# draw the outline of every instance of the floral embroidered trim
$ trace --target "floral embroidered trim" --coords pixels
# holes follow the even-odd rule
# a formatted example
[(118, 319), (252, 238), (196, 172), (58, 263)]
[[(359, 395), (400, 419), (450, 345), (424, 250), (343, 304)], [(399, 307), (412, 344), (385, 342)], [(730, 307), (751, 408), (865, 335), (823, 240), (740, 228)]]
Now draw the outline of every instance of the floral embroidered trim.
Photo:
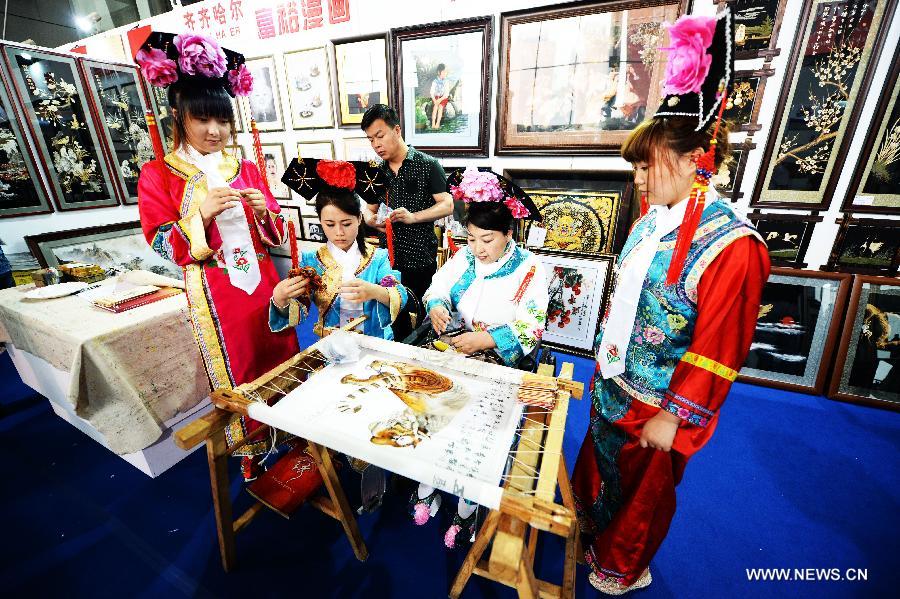
[(383, 277), (379, 283), (380, 286), (387, 288), (391, 288), (397, 285), (400, 282), (392, 275), (387, 275)]
[(738, 372), (718, 362), (707, 357), (696, 354), (689, 351), (682, 356), (681, 361), (685, 362), (708, 371), (731, 382), (737, 379)]
[(517, 336), (510, 325), (500, 325), (489, 329), (487, 332), (491, 335), (495, 342), (496, 346), (496, 351), (508, 366), (515, 366), (524, 355)]
[(713, 412), (669, 390), (664, 397), (660, 405), (660, 408), (692, 424), (702, 427), (706, 427), (710, 419), (714, 416)]

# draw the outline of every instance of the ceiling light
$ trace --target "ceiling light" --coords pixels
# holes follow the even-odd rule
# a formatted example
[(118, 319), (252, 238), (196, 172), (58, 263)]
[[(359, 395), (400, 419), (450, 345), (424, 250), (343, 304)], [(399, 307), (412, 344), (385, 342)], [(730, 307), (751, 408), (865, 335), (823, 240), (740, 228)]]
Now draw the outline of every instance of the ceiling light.
[(75, 19), (75, 23), (81, 31), (89, 32), (93, 30), (95, 24), (101, 20), (101, 16), (96, 12), (92, 12), (86, 16), (77, 16)]

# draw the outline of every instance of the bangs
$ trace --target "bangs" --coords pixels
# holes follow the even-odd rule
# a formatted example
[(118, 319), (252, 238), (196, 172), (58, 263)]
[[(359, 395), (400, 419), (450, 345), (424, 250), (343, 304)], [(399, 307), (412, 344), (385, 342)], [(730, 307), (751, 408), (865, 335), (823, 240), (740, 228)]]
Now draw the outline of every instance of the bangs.
[(231, 99), (225, 90), (219, 85), (204, 86), (194, 83), (189, 90), (176, 90), (177, 98), (170, 98), (170, 104), (180, 109), (182, 113), (197, 118), (210, 118), (228, 121), (233, 121), (234, 115)]
[(663, 126), (663, 120), (653, 118), (642, 122), (633, 130), (631, 134), (623, 143), (621, 147), (621, 156), (630, 163), (636, 163), (640, 162), (650, 164), (659, 147), (665, 143), (665, 132)]

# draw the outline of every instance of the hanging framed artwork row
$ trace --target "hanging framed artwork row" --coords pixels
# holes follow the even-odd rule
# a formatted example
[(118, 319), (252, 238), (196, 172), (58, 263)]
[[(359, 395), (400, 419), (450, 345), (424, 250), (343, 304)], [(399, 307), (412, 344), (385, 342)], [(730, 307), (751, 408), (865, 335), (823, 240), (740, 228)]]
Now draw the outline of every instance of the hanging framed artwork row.
[(246, 99), (250, 117), (256, 122), (257, 127), (260, 132), (271, 131), (283, 131), (285, 127), (281, 98), (280, 88), (274, 56), (270, 55), (249, 59), (245, 63), (253, 76), (253, 88), (250, 95)]
[(777, 40), (784, 17), (785, 6), (788, 0), (724, 0), (718, 0), (720, 4), (726, 4), (731, 8), (735, 24), (735, 60), (743, 60), (763, 57), (768, 59), (780, 54), (777, 44)]
[(826, 209), (831, 200), (852, 134), (856, 129), (865, 98), (862, 91), (868, 89), (888, 30), (886, 16), (893, 14), (897, 0), (810, 0), (804, 3), (793, 49), (768, 138), (760, 172), (750, 205), (756, 207)]
[(141, 167), (155, 156), (145, 115), (148, 108), (142, 88), (138, 69), (131, 65), (106, 63), (89, 60), (78, 60), (85, 85), (89, 90), (96, 121), (105, 140), (110, 170), (119, 188), (125, 204), (137, 204), (137, 186)]
[(837, 340), (840, 336), (852, 275), (779, 268), (773, 268), (762, 293), (759, 315), (749, 353), (739, 374), (738, 381), (820, 395), (824, 390)]
[(763, 94), (767, 79), (775, 73), (773, 69), (760, 69), (749, 71), (736, 71), (723, 114), (723, 119), (729, 123), (731, 132), (745, 131), (752, 132), (761, 130), (763, 126), (758, 123), (758, 118)]
[(812, 216), (800, 214), (764, 214), (757, 211), (746, 215), (765, 241), (767, 246), (771, 264), (777, 266), (796, 268), (805, 268), (806, 264), (803, 262), (815, 225), (824, 219), (820, 216)]
[(493, 18), (489, 16), (395, 29), (390, 31), (391, 61), (394, 66), (393, 81), (393, 102), (400, 118), (405, 141), (434, 156), (488, 156), (493, 35)]
[(732, 146), (731, 159), (723, 165), (724, 169), (720, 167), (720, 175), (716, 175), (712, 181), (717, 193), (721, 196), (729, 198), (733, 203), (745, 194), (740, 190), (749, 152), (757, 147), (749, 138)]
[(332, 86), (328, 53), (325, 46), (289, 52), (283, 55), (292, 125), (294, 129), (330, 128), (334, 126), (334, 113), (332, 109)]
[(892, 214), (900, 214), (900, 61), (895, 57), (867, 132), (843, 205), (843, 210), (849, 212)]
[(109, 173), (101, 142), (74, 57), (28, 47), (3, 45), (2, 49), (6, 65), (30, 129), (54, 199), (59, 210), (75, 210), (118, 205), (117, 194)]
[(313, 158), (335, 160), (335, 148), (333, 140), (309, 141), (304, 140), (297, 143), (297, 158)]
[(266, 176), (269, 188), (272, 194), (276, 199), (285, 200), (291, 199), (291, 191), (281, 180), (288, 163), (283, 144), (277, 143), (263, 143), (261, 144), (266, 170)]
[(365, 110), (371, 105), (381, 103), (391, 105), (388, 92), (389, 71), (387, 34), (377, 36), (338, 40), (333, 40), (336, 105), (339, 127), (359, 128)]
[(893, 276), (897, 274), (900, 263), (900, 220), (876, 219), (860, 219), (847, 214), (843, 219), (836, 221), (840, 227), (827, 263), (821, 270), (885, 276)]
[(534, 253), (543, 264), (548, 281), (549, 298), (546, 327), (542, 337), (542, 344), (557, 350), (588, 357), (592, 357), (594, 341), (599, 329), (604, 307), (608, 298), (615, 256), (602, 254), (586, 255), (567, 252), (538, 249)]
[(7, 77), (4, 73), (0, 85), (0, 152), (0, 218), (49, 213), (53, 210), (43, 183), (32, 148), (25, 135), (19, 114), (19, 110), (14, 103), (15, 91), (11, 96), (7, 89)]
[(666, 61), (665, 53), (658, 50), (666, 38), (663, 22), (673, 22), (686, 8), (687, 0), (651, 0), (643, 2), (624, 1), (602, 2), (505, 13), (501, 16), (496, 154), (618, 154), (621, 144), (639, 123), (653, 115), (661, 99), (661, 83)]
[(900, 361), (897, 356), (900, 351), (900, 279), (856, 275), (849, 304), (828, 394), (833, 399), (900, 411)]

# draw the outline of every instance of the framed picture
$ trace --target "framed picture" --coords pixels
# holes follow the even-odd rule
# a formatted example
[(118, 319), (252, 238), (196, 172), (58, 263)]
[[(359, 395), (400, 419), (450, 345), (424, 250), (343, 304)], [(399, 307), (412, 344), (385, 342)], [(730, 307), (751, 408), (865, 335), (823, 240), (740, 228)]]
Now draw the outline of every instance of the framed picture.
[(284, 121), (275, 61), (274, 56), (265, 56), (246, 60), (246, 65), (253, 76), (253, 88), (251, 94), (246, 98), (251, 118), (255, 120), (259, 131), (284, 131)]
[(60, 210), (86, 209), (117, 205), (118, 201), (103, 155), (103, 150), (87, 100), (87, 96), (77, 69), (76, 58), (35, 49), (4, 45), (3, 50), (5, 59), (35, 141), (52, 194)]
[(747, 139), (740, 143), (732, 145), (731, 159), (720, 167), (720, 171), (711, 181), (720, 196), (727, 197), (735, 201), (744, 195), (741, 191), (741, 185), (749, 152), (756, 148), (756, 144)]
[(739, 376), (739, 381), (820, 395), (824, 389), (836, 341), (839, 335), (850, 287), (852, 275), (777, 268), (773, 268), (763, 290), (758, 321), (749, 353)]
[(740, 60), (762, 57), (769, 58), (776, 56), (780, 53), (776, 46), (778, 36), (783, 19), (786, 0), (728, 0), (727, 3), (730, 7), (734, 16), (735, 28), (735, 59)]
[(266, 168), (266, 176), (269, 188), (272, 194), (275, 198), (284, 200), (291, 199), (291, 194), (290, 190), (281, 180), (286, 169), (287, 165), (284, 147), (282, 144), (264, 143), (261, 145)]
[(358, 128), (365, 110), (371, 105), (380, 103), (389, 104), (388, 89), (387, 42), (385, 34), (376, 37), (348, 40), (334, 40), (335, 70), (339, 126)]
[[(281, 205), (281, 214), (285, 217), (286, 227), (288, 222), (294, 223), (296, 239), (300, 239), (303, 234), (303, 226), (299, 208), (292, 206)], [(290, 245), (287, 236), (284, 245), (269, 248), (270, 254), (277, 256), (290, 257)]]
[(609, 291), (609, 283), (615, 260), (613, 255), (581, 255), (565, 252), (546, 250), (535, 250), (535, 254), (543, 263), (548, 280), (549, 298), (546, 327), (542, 339), (542, 344), (561, 351), (588, 357), (593, 356), (593, 346), (599, 327), (602, 313)]
[(297, 158), (313, 158), (335, 160), (335, 153), (334, 142), (331, 140), (325, 140), (323, 141), (302, 141), (297, 143)]
[(53, 211), (45, 189), (41, 183), (41, 178), (31, 146), (23, 133), (22, 124), (19, 118), (18, 110), (14, 105), (4, 83), (0, 80), (0, 218), (49, 213)]
[(344, 160), (369, 161), (381, 162), (380, 158), (374, 150), (367, 137), (351, 137), (343, 139)]
[(426, 152), (438, 156), (488, 156), (492, 52), (493, 40), (492, 17), (488, 16), (391, 30), (392, 62), (395, 66), (394, 79), (394, 101), (400, 117), (405, 141)]
[(829, 398), (896, 410), (900, 410), (900, 376), (898, 354), (900, 345), (900, 280), (880, 277), (858, 276), (855, 279), (828, 394)]
[(742, 131), (758, 131), (763, 127), (757, 122), (762, 96), (767, 78), (774, 74), (774, 70), (768, 69), (761, 69), (752, 71), (736, 71), (723, 114), (723, 119), (729, 122), (731, 132)]
[(819, 209), (828, 208), (839, 177), (839, 154), (846, 151), (845, 134), (856, 130), (860, 112), (857, 102), (866, 98), (861, 92), (868, 88), (877, 63), (871, 60), (882, 46), (888, 29), (884, 24), (884, 15), (892, 13), (897, 0), (812, 0), (803, 3), (796, 40), (772, 122), (774, 126), (768, 138), (760, 172), (750, 206)]
[(53, 267), (66, 262), (83, 262), (97, 265), (104, 269), (109, 276), (128, 271), (141, 269), (178, 279), (183, 279), (182, 269), (176, 264), (165, 259), (154, 251), (146, 241), (139, 221), (128, 222), (24, 236), (28, 248), (43, 268)]
[(327, 242), (319, 217), (306, 217), (304, 216), (302, 220), (303, 228), (303, 239), (315, 242)]
[(747, 216), (767, 244), (770, 260), (772, 265), (796, 268), (803, 268), (807, 265), (803, 261), (806, 252), (816, 223), (823, 221), (821, 216), (816, 217), (799, 214), (765, 214), (754, 212)]
[(851, 216), (847, 216), (837, 222), (841, 225), (826, 266), (822, 270), (859, 273), (886, 276), (896, 275), (900, 261), (900, 221), (881, 219), (857, 219)]
[(137, 186), (141, 167), (155, 156), (146, 120), (145, 113), (148, 108), (143, 96), (138, 69), (134, 66), (105, 63), (88, 60), (79, 60), (86, 85), (90, 90), (92, 101), (101, 124), (100, 129), (110, 151), (110, 169), (118, 183), (119, 189), (124, 190), (122, 196), (124, 204), (137, 204)]
[(843, 206), (844, 211), (892, 214), (900, 214), (900, 61), (895, 58), (890, 72), (877, 104), (871, 125), (868, 129)]
[[(173, 151), (174, 147), (174, 137), (173, 118), (168, 101), (167, 90), (151, 85), (145, 81), (145, 87), (151, 102), (164, 146), (167, 151)], [(236, 112), (238, 112), (236, 103)]]
[[(589, 205), (592, 198), (615, 198), (616, 211), (607, 214), (601, 200), (594, 200), (592, 211), (596, 208), (594, 215), (583, 215), (588, 223), (598, 222), (597, 231), (604, 227), (607, 232), (601, 245), (611, 249), (599, 250), (616, 254), (623, 247), (631, 224), (638, 216), (637, 202), (633, 202), (633, 171), (574, 171), (528, 170), (506, 169), (503, 174), (531, 195), (534, 200), (534, 193), (543, 192), (541, 201), (550, 204), (553, 198), (561, 201), (566, 194), (577, 196), (582, 193), (595, 194), (584, 196)], [(582, 210), (588, 210), (587, 206), (575, 207), (571, 220), (565, 216), (566, 205), (555, 202), (548, 210), (557, 213), (548, 215), (558, 224), (561, 218), (563, 228), (568, 227)], [(525, 221), (521, 239), (526, 240), (532, 221)], [(550, 229), (549, 218), (539, 226)], [(543, 216), (547, 207), (537, 204)], [(566, 249), (555, 246), (551, 247), (544, 245), (548, 249)], [(557, 244), (564, 241), (555, 236)], [(595, 245), (585, 240), (585, 244), (589, 246)], [(548, 231), (547, 242), (552, 241)]]
[(328, 54), (325, 47), (321, 47), (284, 53), (285, 70), (288, 82), (288, 93), (293, 129), (330, 128), (335, 124), (331, 101), (332, 90)]
[(653, 115), (661, 99), (661, 85), (667, 54), (658, 50), (666, 41), (664, 22), (673, 22), (684, 9), (687, 2), (675, 0), (654, 0), (638, 3), (628, 0), (554, 7), (508, 13), (501, 16), (496, 154), (617, 154), (622, 143), (639, 123)]

